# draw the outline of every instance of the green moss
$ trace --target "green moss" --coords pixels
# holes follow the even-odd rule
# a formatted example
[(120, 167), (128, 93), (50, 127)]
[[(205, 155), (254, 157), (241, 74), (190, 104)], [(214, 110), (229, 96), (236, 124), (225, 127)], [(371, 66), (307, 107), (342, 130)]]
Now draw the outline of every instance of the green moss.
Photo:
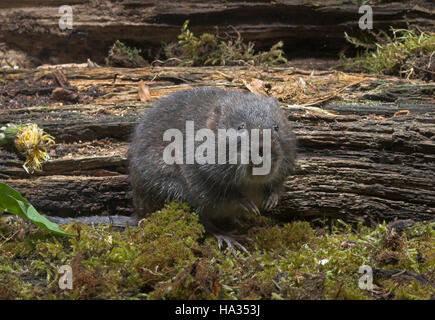
[(330, 300), (368, 300), (369, 298), (367, 294), (356, 285), (351, 283), (346, 279), (340, 278), (342, 279), (336, 278), (329, 280), (329, 279), (325, 281), (324, 298)]
[[(254, 242), (248, 243), (250, 254), (232, 253), (228, 250), (219, 250), (215, 239), (206, 235), (196, 215), (184, 204), (172, 203), (139, 222), (139, 226), (120, 232), (105, 226), (89, 226), (73, 223), (63, 227), (64, 231), (79, 234), (74, 238), (62, 238), (53, 236), (26, 223), (6, 223), (0, 218), (0, 231), (3, 239), (10, 239), (0, 244), (0, 298), (11, 299), (29, 299), (34, 298), (57, 299), (259, 299), (427, 299), (434, 295), (435, 250), (433, 245), (435, 223), (419, 223), (402, 231), (391, 231), (384, 223), (374, 228), (361, 225), (351, 225), (335, 219), (331, 226), (317, 224), (316, 232), (310, 223), (299, 221), (278, 225), (269, 218), (249, 219), (253, 226), (249, 233)], [(376, 291), (367, 291), (360, 288), (358, 267), (368, 265), (375, 269), (407, 271), (409, 276), (389, 276), (375, 279)], [(73, 271), (74, 286), (72, 290), (60, 290), (58, 268), (62, 265), (70, 265)], [(387, 259), (388, 255), (396, 257), (394, 265)], [(320, 228), (331, 232), (319, 232)]]
[(154, 299), (217, 299), (219, 295), (219, 279), (218, 279), (215, 265), (206, 259), (200, 259), (182, 268), (175, 278), (169, 280), (158, 284), (153, 292), (150, 293), (149, 298)]
[(255, 233), (254, 237), (258, 248), (272, 250), (290, 248), (297, 249), (305, 243), (306, 243), (313, 237), (314, 233), (308, 222), (297, 221), (285, 225), (281, 227), (278, 226), (267, 228)]
[(431, 298), (435, 294), (435, 290), (433, 286), (427, 285), (422, 285), (418, 283), (415, 279), (403, 283), (399, 283), (396, 281), (391, 280), (387, 280), (382, 283), (386, 290), (391, 292), (394, 299), (399, 300), (422, 300), (422, 299), (426, 300)]
[(239, 34), (233, 37), (228, 35), (225, 37), (208, 33), (204, 33), (197, 37), (188, 29), (188, 19), (182, 26), (181, 33), (178, 37), (178, 43), (171, 43), (164, 46), (165, 55), (171, 61), (177, 61), (178, 66), (196, 66), (219, 65), (264, 65), (268, 66), (284, 64), (288, 61), (284, 58), (283, 46), (283, 42), (278, 42), (267, 51), (255, 53), (253, 42), (245, 43)]
[(136, 57), (140, 56), (141, 52), (141, 50), (133, 47), (129, 47), (119, 40), (117, 40), (114, 45), (118, 47), (121, 52), (127, 56), (130, 61), (134, 61), (136, 58)]
[(134, 68), (143, 67), (149, 65), (147, 61), (141, 56), (141, 50), (133, 47), (129, 47), (122, 42), (117, 40), (113, 45), (109, 51), (108, 55), (105, 60), (107, 66), (121, 67)]
[(404, 76), (408, 78), (420, 78), (428, 80), (433, 80), (433, 71), (430, 66), (430, 57), (435, 50), (435, 33), (431, 32), (424, 32), (416, 30), (396, 29), (391, 28), (392, 36), (383, 32), (374, 39), (368, 40), (361, 40), (357, 38), (348, 36), (345, 32), (346, 40), (351, 43), (357, 48), (363, 48), (362, 52), (354, 58), (348, 58), (341, 54), (340, 61), (340, 66), (348, 71), (359, 71), (378, 74), (387, 74)]

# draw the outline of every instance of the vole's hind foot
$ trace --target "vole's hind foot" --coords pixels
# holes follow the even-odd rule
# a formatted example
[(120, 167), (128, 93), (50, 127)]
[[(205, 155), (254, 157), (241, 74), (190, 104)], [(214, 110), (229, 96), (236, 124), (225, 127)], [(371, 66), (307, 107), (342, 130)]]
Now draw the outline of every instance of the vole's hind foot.
[(219, 250), (223, 248), (224, 242), (230, 250), (235, 254), (236, 248), (238, 248), (249, 255), (248, 250), (238, 241), (247, 241), (245, 240), (254, 241), (246, 236), (234, 233), (234, 231), (223, 230), (220, 226), (216, 225), (213, 221), (209, 219), (205, 216), (200, 216), (200, 220), (205, 227), (206, 231), (214, 236), (218, 243)]
[(213, 234), (213, 235), (216, 239), (217, 240), (219, 249), (223, 249), (223, 244), (224, 242), (231, 251), (232, 253), (236, 253), (236, 248), (238, 248), (247, 254), (249, 254), (249, 251), (241, 244), (235, 239), (235, 237), (239, 237), (245, 239), (250, 239), (245, 237), (239, 236), (233, 235), (235, 236), (218, 234)]
[(262, 204), (264, 209), (267, 211), (269, 211), (275, 207), (276, 207), (279, 201), (279, 193), (275, 192), (273, 192), (264, 200), (263, 204)]

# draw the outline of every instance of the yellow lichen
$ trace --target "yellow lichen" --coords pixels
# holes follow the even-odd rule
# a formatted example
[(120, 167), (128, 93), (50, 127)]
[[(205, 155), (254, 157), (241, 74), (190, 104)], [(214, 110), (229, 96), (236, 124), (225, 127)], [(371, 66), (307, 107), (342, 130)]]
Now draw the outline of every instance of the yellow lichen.
[(41, 171), (42, 163), (48, 160), (49, 156), (47, 150), (47, 146), (54, 143), (54, 138), (46, 133), (34, 123), (18, 126), (17, 127), (17, 131), (15, 137), (15, 146), (19, 152), (23, 154), (27, 158), (23, 166), (23, 167), (28, 173), (32, 173), (36, 171)]

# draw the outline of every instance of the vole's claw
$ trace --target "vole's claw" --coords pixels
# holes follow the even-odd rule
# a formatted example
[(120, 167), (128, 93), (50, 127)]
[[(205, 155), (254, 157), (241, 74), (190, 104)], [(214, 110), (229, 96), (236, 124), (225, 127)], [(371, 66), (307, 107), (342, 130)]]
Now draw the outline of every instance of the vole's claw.
[(277, 206), (279, 199), (279, 194), (277, 193), (271, 193), (268, 198), (265, 199), (263, 203), (263, 205), (264, 209), (268, 211), (272, 209)]
[(218, 247), (221, 251), (222, 247), (222, 240), (221, 236), (217, 235), (214, 235), (214, 236), (216, 239), (218, 243)]
[(213, 234), (216, 239), (218, 243), (218, 248), (221, 249), (222, 249), (223, 245), (223, 242), (225, 242), (227, 246), (234, 255), (236, 252), (236, 247), (242, 250), (244, 253), (249, 254), (248, 250), (236, 240), (233, 237), (226, 235)]
[(260, 211), (256, 205), (251, 200), (247, 199), (244, 199), (240, 201), (239, 204), (244, 210), (248, 212), (252, 212), (256, 214), (256, 215), (260, 215)]

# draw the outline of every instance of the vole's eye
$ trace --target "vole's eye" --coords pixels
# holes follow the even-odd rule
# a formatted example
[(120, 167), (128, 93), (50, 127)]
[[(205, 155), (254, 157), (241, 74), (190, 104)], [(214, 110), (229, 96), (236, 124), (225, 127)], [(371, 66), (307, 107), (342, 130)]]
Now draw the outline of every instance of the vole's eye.
[(276, 131), (279, 131), (279, 127), (280, 126), (276, 125), (272, 128)]
[(243, 123), (239, 125), (238, 130), (246, 129), (245, 128), (245, 124)]

